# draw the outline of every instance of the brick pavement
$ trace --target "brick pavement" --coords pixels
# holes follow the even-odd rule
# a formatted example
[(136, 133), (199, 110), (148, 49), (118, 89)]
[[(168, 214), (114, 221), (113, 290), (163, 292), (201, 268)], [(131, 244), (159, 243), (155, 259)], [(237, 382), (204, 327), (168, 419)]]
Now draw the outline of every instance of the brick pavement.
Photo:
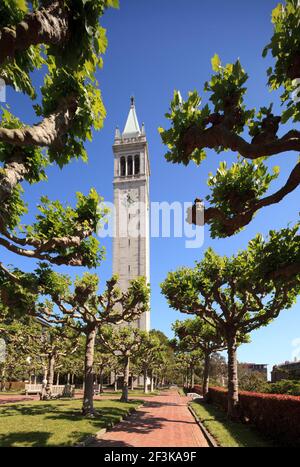
[(199, 427), (195, 421), (187, 406), (188, 398), (179, 395), (176, 390), (170, 390), (158, 396), (153, 396), (150, 398), (145, 398), (145, 404), (127, 419), (118, 424), (111, 430), (102, 435), (91, 444), (95, 447), (158, 447), (208, 447), (207, 442)]
[(9, 394), (0, 394), (0, 404), (14, 403), (17, 402), (24, 402), (28, 401), (37, 400), (39, 399), (39, 397), (35, 395), (25, 396), (27, 395)]

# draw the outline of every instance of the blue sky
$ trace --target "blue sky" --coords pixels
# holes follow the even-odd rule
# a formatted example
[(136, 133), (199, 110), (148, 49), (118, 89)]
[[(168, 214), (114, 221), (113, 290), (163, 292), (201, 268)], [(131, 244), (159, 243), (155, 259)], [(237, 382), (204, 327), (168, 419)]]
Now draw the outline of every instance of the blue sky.
[[(88, 165), (76, 160), (61, 171), (53, 166), (48, 171), (49, 182), (26, 188), (26, 198), (33, 210), (41, 194), (46, 194), (52, 199), (73, 202), (76, 190), (87, 193), (90, 187), (95, 187), (106, 200), (112, 201), (113, 152), (112, 148), (114, 129), (117, 124), (123, 129), (129, 108), (129, 98), (134, 93), (139, 121), (145, 123), (149, 146), (152, 173), (151, 180), (151, 201), (191, 201), (197, 196), (202, 197), (209, 193), (206, 182), (209, 171), (215, 171), (220, 161), (225, 159), (224, 155), (217, 155), (212, 152), (199, 169), (193, 165), (186, 167), (167, 163), (164, 158), (165, 149), (157, 132), (157, 127), (168, 125), (163, 115), (168, 109), (174, 89), (180, 89), (184, 97), (189, 90), (197, 89), (203, 96), (203, 83), (211, 77), (210, 59), (217, 51), (223, 62), (233, 62), (239, 57), (243, 66), (249, 74), (248, 91), (246, 100), (250, 108), (268, 104), (279, 96), (266, 89), (266, 71), (271, 59), (262, 59), (261, 52), (271, 35), (270, 14), (278, 0), (243, 2), (235, 0), (207, 2), (196, 0), (121, 0), (120, 10), (109, 10), (101, 22), (107, 29), (109, 44), (104, 60), (104, 69), (98, 74), (107, 114), (104, 129), (94, 135), (94, 141), (88, 144), (89, 160)], [(200, 260), (207, 246), (212, 246), (219, 254), (228, 255), (246, 247), (248, 241), (258, 232), (267, 233), (270, 228), (280, 228), (296, 220), (299, 207), (299, 192), (290, 195), (278, 206), (264, 209), (244, 231), (233, 237), (222, 240), (211, 240), (206, 229), (204, 246), (199, 249), (186, 249), (184, 239), (160, 238), (151, 240), (151, 285), (152, 289), (151, 318), (152, 326), (171, 336), (170, 326), (173, 320), (186, 317), (170, 310), (158, 287), (169, 271), (183, 265), (193, 265), (194, 260)], [(299, 303), (292, 310), (284, 311), (274, 323), (252, 334), (252, 342), (241, 347), (238, 352), (239, 360), (272, 364), (292, 358), (292, 340), (300, 337), (300, 314)], [(34, 117), (27, 99), (8, 90), (7, 101), (13, 111), (30, 123)], [(297, 154), (272, 158), (270, 165), (281, 165), (280, 180), (272, 185), (272, 192), (284, 181), (296, 160)], [(112, 274), (111, 240), (105, 240), (107, 258), (98, 270), (102, 283)], [(33, 270), (33, 261), (19, 258), (2, 251), (1, 256), (6, 263), (10, 262), (26, 270)], [(73, 275), (81, 273), (81, 268), (75, 270), (62, 267), (61, 272), (68, 272)], [(226, 160), (233, 161), (234, 156), (226, 152)], [(40, 77), (35, 75), (36, 84), (40, 84)]]

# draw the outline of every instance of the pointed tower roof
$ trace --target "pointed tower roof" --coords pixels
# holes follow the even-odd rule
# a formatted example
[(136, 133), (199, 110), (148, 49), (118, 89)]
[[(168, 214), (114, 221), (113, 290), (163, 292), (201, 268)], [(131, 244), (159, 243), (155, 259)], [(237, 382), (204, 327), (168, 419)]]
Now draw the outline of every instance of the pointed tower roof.
[(131, 97), (131, 104), (130, 109), (126, 123), (123, 133), (123, 136), (129, 138), (139, 136), (141, 133), (136, 113), (134, 97)]

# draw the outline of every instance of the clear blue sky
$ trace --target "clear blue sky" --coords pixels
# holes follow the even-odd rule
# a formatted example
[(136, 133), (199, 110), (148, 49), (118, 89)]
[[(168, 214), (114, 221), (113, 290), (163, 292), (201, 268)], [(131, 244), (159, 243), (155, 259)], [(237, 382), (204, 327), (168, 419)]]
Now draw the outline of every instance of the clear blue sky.
[[(172, 165), (163, 160), (165, 151), (156, 128), (167, 124), (164, 115), (168, 108), (174, 89), (180, 89), (184, 96), (189, 90), (198, 89), (202, 94), (203, 84), (211, 76), (210, 59), (217, 51), (223, 62), (231, 62), (239, 58), (250, 76), (247, 101), (250, 108), (270, 103), (276, 97), (266, 89), (266, 69), (271, 59), (262, 59), (261, 52), (271, 35), (270, 14), (278, 0), (243, 2), (235, 0), (207, 2), (196, 0), (126, 0), (121, 1), (120, 9), (107, 12), (102, 22), (108, 31), (109, 46), (104, 59), (104, 69), (98, 74), (107, 113), (104, 129), (96, 134), (92, 143), (88, 144), (89, 163), (74, 162), (62, 171), (54, 167), (48, 170), (49, 181), (26, 189), (26, 198), (33, 208), (41, 194), (73, 203), (75, 191), (87, 192), (94, 185), (106, 200), (112, 200), (113, 153), (112, 148), (114, 129), (117, 124), (123, 129), (129, 108), (129, 96), (135, 94), (138, 118), (145, 123), (149, 145), (152, 171), (151, 184), (151, 201), (191, 201), (197, 196), (202, 197), (208, 193), (206, 182), (208, 172), (214, 171), (224, 156), (212, 154), (201, 167)], [(207, 230), (204, 246), (200, 249), (185, 249), (184, 239), (151, 239), (152, 326), (171, 336), (170, 324), (176, 319), (186, 317), (169, 309), (165, 299), (161, 296), (159, 285), (164, 279), (168, 271), (183, 265), (193, 265), (194, 260), (200, 260), (207, 246), (211, 246), (220, 254), (229, 255), (246, 246), (248, 241), (258, 232), (267, 233), (270, 228), (280, 228), (295, 220), (299, 209), (299, 192), (288, 197), (278, 206), (264, 209), (244, 231), (233, 237), (222, 240), (211, 240)], [(291, 310), (282, 312), (281, 316), (271, 325), (252, 334), (252, 342), (239, 348), (239, 360), (272, 364), (290, 359), (292, 354), (292, 340), (300, 337), (300, 303)], [(28, 122), (32, 122), (33, 115), (26, 98), (8, 91), (8, 102), (13, 110)], [(273, 158), (271, 165), (281, 165), (281, 178), (272, 186), (273, 191), (285, 180), (297, 156)], [(106, 240), (107, 259), (98, 270), (102, 283), (112, 274), (111, 240)], [(4, 252), (4, 261), (10, 261), (26, 270), (33, 270), (33, 260), (24, 260)], [(62, 267), (59, 271), (67, 271), (74, 275), (82, 271)], [(228, 161), (234, 157), (226, 155)]]

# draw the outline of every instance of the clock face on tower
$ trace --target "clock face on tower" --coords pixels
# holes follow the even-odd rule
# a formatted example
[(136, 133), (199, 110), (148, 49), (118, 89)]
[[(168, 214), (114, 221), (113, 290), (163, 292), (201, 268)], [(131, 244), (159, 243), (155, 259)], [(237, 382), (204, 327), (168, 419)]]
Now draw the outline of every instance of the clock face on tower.
[(133, 204), (138, 202), (139, 198), (139, 195), (138, 190), (134, 189), (129, 189), (131, 190), (126, 190), (122, 195), (122, 204), (127, 207), (129, 207)]

